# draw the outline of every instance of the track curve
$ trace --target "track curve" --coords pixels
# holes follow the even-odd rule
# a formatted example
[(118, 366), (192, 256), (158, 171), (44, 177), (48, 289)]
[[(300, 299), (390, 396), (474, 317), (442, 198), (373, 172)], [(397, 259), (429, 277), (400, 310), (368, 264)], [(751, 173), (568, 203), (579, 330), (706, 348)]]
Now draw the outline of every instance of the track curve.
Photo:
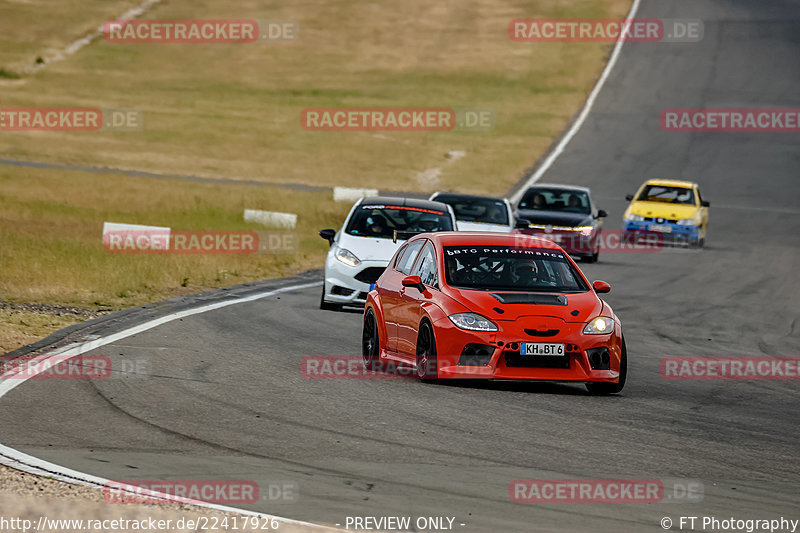
[[(302, 356), (359, 354), (360, 314), (318, 311), (318, 288), (291, 292), (174, 321), (97, 350), (97, 354), (149, 357), (153, 363), (149, 379), (28, 382), (5, 395), (0, 406), (3, 443), (58, 464), (112, 479), (217, 479), (292, 480), (301, 488), (297, 504), (253, 504), (253, 509), (304, 520), (343, 523), (347, 515), (455, 516), (456, 531), (658, 531), (661, 516), (711, 515), (746, 518), (800, 517), (800, 467), (796, 464), (800, 395), (796, 382), (671, 382), (659, 377), (659, 358), (668, 355), (797, 355), (800, 351), (800, 283), (795, 273), (800, 260), (800, 156), (796, 133), (665, 133), (659, 127), (659, 111), (671, 107), (800, 107), (800, 4), (786, 1), (689, 0), (668, 2), (643, 1), (638, 18), (702, 18), (706, 35), (701, 43), (628, 43), (587, 120), (544, 179), (590, 185), (600, 205), (611, 214), (606, 227), (619, 228), (625, 195), (650, 176), (682, 177), (698, 181), (713, 207), (706, 250), (669, 250), (654, 254), (610, 254), (583, 268), (590, 278), (608, 280), (615, 289), (607, 298), (624, 323), (630, 358), (628, 383), (621, 397), (589, 397), (580, 386), (541, 384), (429, 385), (410, 380), (307, 380), (299, 373)], [(507, 484), (514, 479), (592, 478), (691, 478), (704, 482), (705, 501), (690, 506), (662, 504), (511, 504)]]

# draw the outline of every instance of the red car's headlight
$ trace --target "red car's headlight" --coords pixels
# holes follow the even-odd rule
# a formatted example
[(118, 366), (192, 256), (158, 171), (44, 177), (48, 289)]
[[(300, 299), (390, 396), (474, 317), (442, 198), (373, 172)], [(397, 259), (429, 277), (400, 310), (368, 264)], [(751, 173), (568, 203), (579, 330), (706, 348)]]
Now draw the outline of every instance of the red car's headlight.
[(600, 316), (593, 319), (587, 323), (583, 330), (583, 334), (594, 335), (610, 334), (614, 329), (614, 320), (608, 317), (604, 317)]
[(449, 316), (450, 320), (458, 327), (462, 329), (474, 331), (498, 331), (498, 327), (490, 320), (476, 313), (458, 313)]

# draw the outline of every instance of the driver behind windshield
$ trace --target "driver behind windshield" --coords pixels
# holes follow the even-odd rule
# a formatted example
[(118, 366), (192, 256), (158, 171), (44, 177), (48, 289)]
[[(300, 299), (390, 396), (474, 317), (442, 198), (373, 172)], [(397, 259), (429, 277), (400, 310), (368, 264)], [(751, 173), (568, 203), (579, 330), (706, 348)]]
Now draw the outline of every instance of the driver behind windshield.
[(437, 231), (439, 228), (439, 223), (436, 219), (430, 218), (422, 218), (417, 221), (416, 225), (421, 229), (427, 232)]
[(378, 214), (367, 219), (367, 234), (374, 236), (384, 236), (386, 229), (386, 222), (384, 218)]
[(495, 205), (491, 205), (489, 209), (487, 214), (486, 221), (490, 223), (502, 224), (505, 223), (504, 217), (504, 213), (499, 206)]
[(524, 286), (530, 286), (537, 285), (539, 281), (539, 277), (538, 266), (534, 260), (523, 260), (514, 262), (511, 268), (511, 280), (513, 285)]

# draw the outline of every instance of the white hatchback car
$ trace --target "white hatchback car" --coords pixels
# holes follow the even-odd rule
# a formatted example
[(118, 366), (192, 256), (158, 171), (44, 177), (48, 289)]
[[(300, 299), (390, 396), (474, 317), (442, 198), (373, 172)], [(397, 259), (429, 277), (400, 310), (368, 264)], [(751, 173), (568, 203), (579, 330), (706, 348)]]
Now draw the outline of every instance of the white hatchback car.
[(320, 236), (329, 241), (330, 247), (324, 270), (324, 281), (320, 303), (320, 309), (334, 310), (346, 305), (363, 306), (371, 286), (383, 272), (396, 251), (408, 238), (419, 233), (456, 230), (456, 221), (452, 208), (446, 204), (431, 201), (398, 197), (367, 197), (356, 201), (340, 230), (326, 229), (319, 231)]
[(515, 218), (509, 201), (504, 198), (491, 197), (457, 193), (437, 192), (430, 196), (429, 200), (445, 203), (451, 206), (454, 212), (458, 231), (471, 231), (488, 232), (511, 233), (515, 227)]

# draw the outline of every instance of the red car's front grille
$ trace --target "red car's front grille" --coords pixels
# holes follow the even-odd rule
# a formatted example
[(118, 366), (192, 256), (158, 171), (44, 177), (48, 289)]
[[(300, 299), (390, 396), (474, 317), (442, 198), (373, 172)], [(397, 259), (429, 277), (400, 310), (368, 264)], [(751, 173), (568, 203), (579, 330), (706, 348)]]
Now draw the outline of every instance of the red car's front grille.
[(517, 368), (561, 368), (566, 369), (570, 368), (572, 356), (579, 354), (567, 352), (564, 356), (522, 356), (519, 351), (504, 351), (503, 355), (505, 366)]
[(557, 335), (561, 331), (558, 329), (544, 329), (540, 330), (536, 329), (524, 329), (526, 334), (535, 337), (552, 337)]

